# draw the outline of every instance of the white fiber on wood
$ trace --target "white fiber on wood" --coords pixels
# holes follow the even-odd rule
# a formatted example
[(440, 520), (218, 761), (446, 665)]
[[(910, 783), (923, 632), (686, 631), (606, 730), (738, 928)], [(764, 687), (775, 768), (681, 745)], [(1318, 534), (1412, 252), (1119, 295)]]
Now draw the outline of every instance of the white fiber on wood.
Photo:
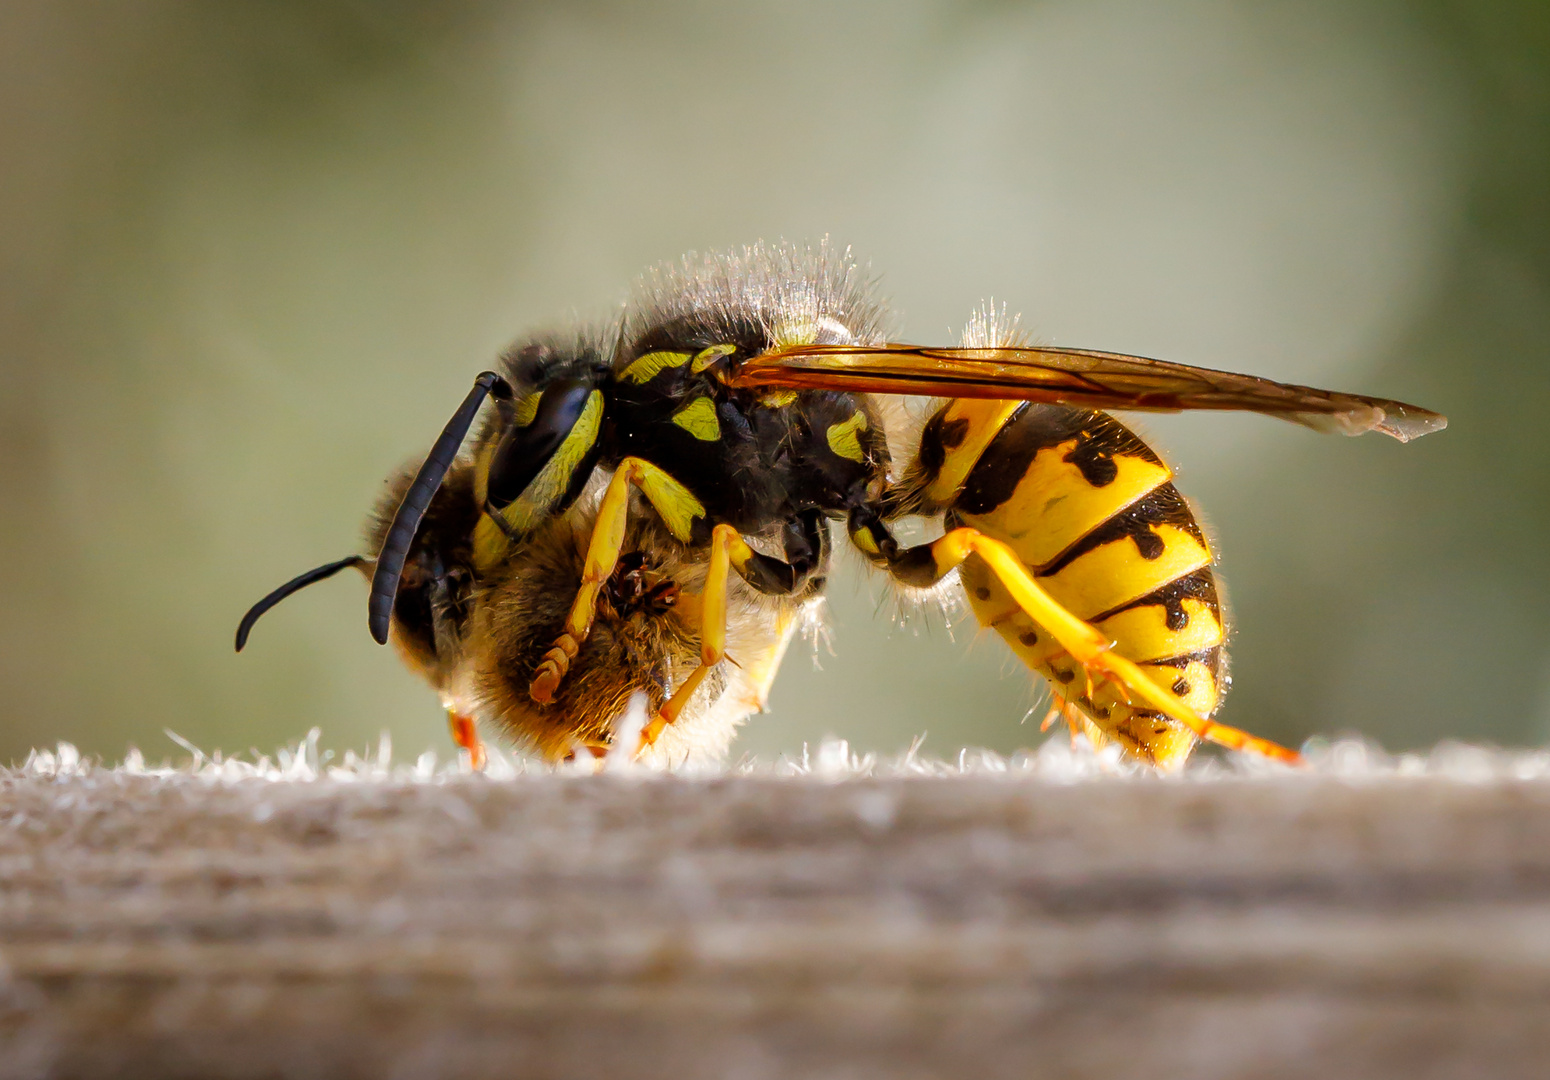
[(174, 1077), (1008, 1077), (1502, 1078), (1550, 1076), (1550, 758), (1452, 748), (1425, 758), (1380, 760), (1356, 745), (1326, 748), (1308, 773), (1205, 767), (1180, 780), (1110, 776), (1058, 749), (1007, 763), (982, 754), (954, 768), (914, 761), (869, 767), (828, 746), (811, 768), (693, 776), (512, 774), (494, 778), (355, 760), (329, 771), (308, 748), (260, 766), (202, 760), (179, 771), (83, 766), (66, 747), (0, 777), (0, 1076)]

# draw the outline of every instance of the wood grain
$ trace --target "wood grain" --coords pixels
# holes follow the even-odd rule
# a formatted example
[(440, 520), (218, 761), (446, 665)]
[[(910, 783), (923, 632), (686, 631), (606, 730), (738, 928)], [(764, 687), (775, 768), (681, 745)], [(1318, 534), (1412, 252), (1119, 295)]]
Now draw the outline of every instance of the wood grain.
[(1550, 1075), (1550, 784), (1543, 780), (1307, 777), (1059, 782), (1014, 775), (849, 778), (558, 776), (283, 781), (132, 775), (99, 769), (80, 775), (7, 774), (0, 781), (0, 1076), (139, 1077), (1030, 1077), (1536, 1077)]

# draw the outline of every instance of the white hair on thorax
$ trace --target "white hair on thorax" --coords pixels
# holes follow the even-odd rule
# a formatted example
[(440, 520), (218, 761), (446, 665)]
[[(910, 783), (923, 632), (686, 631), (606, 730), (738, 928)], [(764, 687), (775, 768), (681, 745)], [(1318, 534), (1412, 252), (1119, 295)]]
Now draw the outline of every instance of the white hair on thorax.
[(876, 280), (869, 267), (856, 261), (849, 247), (836, 247), (826, 236), (816, 244), (758, 243), (723, 252), (694, 253), (649, 269), (638, 282), (624, 321), (622, 344), (626, 347), (648, 330), (679, 321), (723, 340), (732, 340), (751, 325), (775, 345), (818, 343), (875, 344), (884, 340), (890, 314), (876, 294)]

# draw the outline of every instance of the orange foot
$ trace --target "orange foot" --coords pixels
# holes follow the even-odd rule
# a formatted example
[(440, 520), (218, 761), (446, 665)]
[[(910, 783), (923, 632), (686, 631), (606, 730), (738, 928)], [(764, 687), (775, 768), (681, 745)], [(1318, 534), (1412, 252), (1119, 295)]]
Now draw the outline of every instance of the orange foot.
[(448, 718), (451, 738), (457, 746), (468, 752), (470, 764), (473, 770), (482, 771), (485, 767), (487, 758), (484, 746), (478, 734), (474, 718), (448, 710)]

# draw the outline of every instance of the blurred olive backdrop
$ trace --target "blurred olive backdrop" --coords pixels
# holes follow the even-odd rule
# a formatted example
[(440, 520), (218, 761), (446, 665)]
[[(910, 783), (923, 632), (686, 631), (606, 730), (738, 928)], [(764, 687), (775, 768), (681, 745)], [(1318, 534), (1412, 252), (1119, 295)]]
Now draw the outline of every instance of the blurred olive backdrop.
[[(365, 586), (351, 575), (315, 589), (271, 614), (242, 658), (231, 654), (232, 628), (248, 603), (297, 571), (350, 552), (386, 471), (423, 450), (481, 367), (519, 333), (612, 303), (645, 265), (690, 250), (829, 233), (873, 263), (910, 339), (949, 342), (981, 297), (1006, 300), (1040, 338), (1405, 398), (1449, 413), (1452, 428), (1413, 445), (1323, 436), (1260, 417), (1194, 416), (1142, 420), (1214, 525), (1237, 620), (1228, 721), (1294, 743), (1312, 733), (1359, 730), (1401, 748), (1452, 736), (1524, 745), (1550, 737), (1550, 14), (1542, 0), (1253, 4), (1223, 0), (729, 5), (713, 3), (9, 2), (0, 14), (0, 762), (61, 738), (116, 759), (130, 742), (162, 757), (167, 726), (205, 747), (269, 749), (317, 724), (332, 747), (362, 746), (389, 728), (401, 752), (450, 748), (435, 700), (365, 633)], [(831, 732), (889, 751), (923, 730), (941, 755), (969, 742), (1006, 750), (1033, 742), (1031, 680), (970, 626), (891, 626), (880, 591), (849, 564), (832, 589), (833, 655), (794, 645), (771, 705), (738, 745), (766, 756)]]

